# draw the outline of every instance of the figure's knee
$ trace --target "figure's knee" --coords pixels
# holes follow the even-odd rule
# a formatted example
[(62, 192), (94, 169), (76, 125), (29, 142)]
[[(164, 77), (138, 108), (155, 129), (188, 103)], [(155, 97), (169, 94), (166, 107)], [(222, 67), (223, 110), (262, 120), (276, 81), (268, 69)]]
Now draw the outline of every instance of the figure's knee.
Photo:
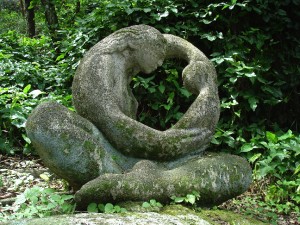
[(97, 128), (87, 120), (60, 104), (55, 102), (46, 102), (38, 106), (29, 117), (26, 125), (26, 129), (28, 136), (31, 140), (33, 145), (45, 164), (55, 173), (70, 182), (73, 186), (78, 187), (104, 173), (122, 172), (120, 168), (111, 158), (109, 154), (105, 150), (100, 141), (102, 137), (99, 131), (97, 133)]

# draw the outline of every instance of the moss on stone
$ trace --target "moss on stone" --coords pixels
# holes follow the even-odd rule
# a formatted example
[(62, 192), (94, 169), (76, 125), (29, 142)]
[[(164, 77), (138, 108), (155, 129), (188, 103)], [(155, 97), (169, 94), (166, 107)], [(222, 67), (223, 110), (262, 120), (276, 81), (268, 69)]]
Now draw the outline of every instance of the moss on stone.
[(184, 215), (190, 215), (192, 214), (200, 217), (209, 222), (213, 225), (217, 225), (225, 223), (232, 224), (251, 225), (255, 224), (256, 225), (266, 225), (269, 223), (265, 223), (256, 219), (230, 211), (214, 209), (208, 209), (196, 208), (196, 210), (189, 208), (179, 204), (175, 205), (168, 205), (163, 208), (160, 213), (174, 216), (186, 214)]
[[(165, 222), (171, 222), (167, 218), (171, 219), (172, 221), (176, 220), (178, 224), (208, 224), (207, 221), (212, 225), (226, 224), (257, 225), (266, 225), (268, 224), (250, 217), (246, 216), (230, 211), (222, 210), (206, 209), (196, 208), (196, 210), (182, 205), (168, 205), (157, 211), (156, 209), (150, 208), (145, 211), (145, 208), (141, 207), (142, 202), (125, 202), (117, 204), (126, 208), (128, 212), (115, 214), (86, 213), (71, 215), (65, 215), (18, 221), (11, 221), (7, 223), (3, 223), (3, 225), (31, 225), (42, 224), (46, 225), (50, 224), (63, 225), (85, 223), (97, 225), (98, 224), (110, 224), (114, 221), (119, 224), (152, 224), (156, 219), (157, 224), (171, 224)], [(143, 221), (143, 223), (135, 223), (138, 221)], [(105, 222), (109, 219), (109, 223)]]
[(85, 149), (89, 152), (93, 152), (96, 148), (96, 146), (92, 141), (86, 140), (88, 141), (84, 141), (83, 145), (84, 149)]
[(265, 223), (259, 220), (252, 218), (249, 216), (242, 215), (231, 211), (214, 209), (202, 209), (196, 214), (198, 215), (209, 222), (213, 225), (219, 225), (221, 221), (225, 221), (229, 224), (254, 225), (253, 224), (257, 225), (266, 225), (270, 223)]

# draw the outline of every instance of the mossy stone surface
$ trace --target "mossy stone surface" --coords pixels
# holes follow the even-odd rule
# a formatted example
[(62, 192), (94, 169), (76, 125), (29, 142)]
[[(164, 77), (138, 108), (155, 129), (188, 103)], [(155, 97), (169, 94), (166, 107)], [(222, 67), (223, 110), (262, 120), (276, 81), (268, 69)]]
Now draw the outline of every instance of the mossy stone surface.
[[(146, 25), (136, 25), (118, 30), (102, 40), (86, 52), (76, 71), (72, 86), (73, 102), (78, 114), (92, 122), (105, 136), (110, 143), (119, 151), (128, 156), (158, 161), (170, 161), (191, 153), (204, 151), (212, 136), (219, 118), (220, 108), (217, 86), (216, 72), (214, 66), (204, 54), (191, 43), (179, 37), (172, 35), (164, 35), (154, 28)], [(182, 77), (184, 86), (191, 92), (197, 95), (196, 99), (179, 121), (171, 128), (165, 131), (160, 131), (147, 126), (135, 120), (138, 104), (131, 90), (130, 83), (132, 79), (138, 72), (149, 73), (154, 71), (167, 58), (181, 58), (189, 63), (183, 71)]]
[[(104, 173), (121, 173), (126, 166), (131, 167), (137, 160), (131, 163), (131, 159), (123, 156), (110, 145), (103, 137), (101, 133), (92, 123), (58, 103), (52, 101), (42, 103), (32, 112), (27, 121), (26, 126), (27, 135), (31, 140), (33, 145), (45, 164), (53, 172), (68, 181), (75, 189), (79, 189), (82, 185)], [(112, 159), (112, 155), (117, 156), (118, 160)]]
[(167, 169), (160, 164), (148, 160), (140, 161), (133, 167), (132, 171), (124, 174), (104, 174), (85, 184), (75, 195), (75, 199), (78, 205), (85, 207), (91, 202), (108, 202), (133, 201), (147, 201), (151, 199), (155, 199), (162, 202), (168, 202), (171, 196), (184, 196), (196, 190), (200, 195), (200, 199), (199, 203), (202, 205), (215, 205), (234, 197), (246, 191), (251, 182), (251, 169), (246, 160), (240, 157), (223, 153), (207, 153), (205, 156), (197, 157), (172, 169)]
[[(79, 191), (75, 194), (76, 203), (83, 208), (93, 201), (111, 202), (128, 201), (140, 201), (152, 199), (167, 202), (171, 196), (184, 196), (196, 190), (201, 196), (201, 205), (216, 205), (246, 191), (251, 182), (251, 169), (247, 161), (240, 157), (221, 153), (203, 153), (210, 142), (219, 118), (220, 108), (217, 86), (217, 77), (215, 69), (212, 63), (198, 48), (182, 38), (168, 34), (164, 35), (154, 28), (146, 25), (136, 25), (117, 31), (100, 41), (87, 52), (81, 61), (75, 74), (72, 87), (73, 95), (73, 102), (77, 112), (73, 112), (56, 102), (48, 102), (40, 104), (30, 115), (26, 124), (26, 131), (38, 153), (44, 162), (54, 173), (67, 180), (74, 189)], [(184, 86), (191, 92), (197, 95), (196, 99), (178, 122), (168, 130), (160, 131), (147, 126), (135, 120), (138, 104), (132, 93), (129, 83), (138, 72), (150, 73), (163, 63), (165, 58), (180, 58), (187, 61), (188, 65), (183, 70), (182, 77)]]
[(114, 224), (123, 225), (149, 225), (147, 224), (156, 225), (207, 225), (232, 224), (245, 225), (267, 225), (267, 224), (252, 218), (234, 213), (230, 211), (216, 210), (204, 210), (196, 211), (181, 205), (171, 205), (163, 207), (159, 212), (130, 212), (117, 214), (83, 213), (72, 215), (63, 215), (43, 218), (35, 219), (26, 219), (18, 221), (12, 221), (1, 224), (4, 225), (41, 225), (39, 224), (48, 225), (71, 225), (78, 224), (101, 225), (110, 225)]

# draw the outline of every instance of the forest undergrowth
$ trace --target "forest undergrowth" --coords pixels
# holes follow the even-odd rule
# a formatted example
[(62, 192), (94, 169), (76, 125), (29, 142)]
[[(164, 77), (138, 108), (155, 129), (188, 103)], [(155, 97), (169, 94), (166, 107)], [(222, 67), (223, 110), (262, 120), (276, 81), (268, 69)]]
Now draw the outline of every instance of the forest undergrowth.
[[(52, 1), (52, 8), (58, 19), (55, 23), (50, 24), (45, 15), (45, 6), (36, 0), (31, 1), (30, 7), (35, 13), (35, 35), (30, 37), (25, 17), (21, 14), (19, 1), (0, 0), (0, 138), (1, 170), (17, 171), (19, 166), (28, 159), (33, 159), (33, 164), (39, 161), (24, 128), (28, 115), (39, 104), (44, 101), (54, 100), (73, 110), (71, 87), (73, 76), (81, 58), (85, 52), (100, 40), (118, 29), (135, 24), (147, 24), (153, 26), (162, 32), (176, 35), (186, 39), (203, 51), (214, 64), (217, 70), (221, 111), (220, 120), (210, 146), (209, 150), (227, 152), (245, 157), (252, 165), (254, 182), (249, 191), (219, 207), (255, 216), (275, 224), (299, 224), (300, 186), (300, 137), (299, 133), (300, 69), (299, 63), (300, 57), (300, 22), (299, 0), (269, 1), (254, 0), (208, 1), (158, 0), (125, 0), (121, 2), (116, 0), (96, 1), (74, 0)], [(131, 86), (139, 104), (137, 117), (140, 122), (157, 129), (166, 130), (178, 121), (193, 101), (195, 97), (182, 86), (181, 72), (186, 63), (179, 61), (168, 61), (155, 72), (147, 76), (140, 74), (133, 78)], [(14, 197), (26, 190), (10, 190), (13, 181), (9, 181), (9, 174), (0, 172), (0, 199)], [(35, 178), (16, 179), (25, 187), (45, 183), (52, 186), (44, 180), (54, 175), (39, 176)], [(56, 196), (57, 200), (66, 204), (64, 213), (72, 208), (66, 203), (73, 198), (69, 197), (63, 200)], [(64, 182), (60, 181), (53, 186), (60, 191), (66, 191)], [(20, 175), (11, 175), (14, 179)]]

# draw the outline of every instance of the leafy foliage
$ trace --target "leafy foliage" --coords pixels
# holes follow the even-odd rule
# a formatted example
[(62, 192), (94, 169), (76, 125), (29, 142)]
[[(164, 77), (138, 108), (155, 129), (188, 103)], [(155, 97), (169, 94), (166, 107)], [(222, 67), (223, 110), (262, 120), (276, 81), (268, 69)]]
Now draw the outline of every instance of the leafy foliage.
[[(180, 61), (176, 64), (168, 61), (163, 67), (158, 69), (151, 77), (145, 77), (145, 75), (137, 76), (133, 78), (133, 87), (134, 93), (139, 103), (138, 116), (139, 121), (154, 128), (164, 130), (169, 128), (179, 120), (195, 98), (192, 94), (183, 87), (182, 87), (180, 75), (183, 69), (180, 65)], [(149, 94), (151, 94), (151, 98), (148, 98)]]
[(162, 204), (154, 199), (152, 199), (148, 202), (143, 202), (142, 207), (144, 208), (148, 208), (155, 207), (162, 208), (163, 206)]
[[(158, 0), (107, 0), (81, 1), (81, 10), (76, 12), (75, 0), (53, 1), (63, 5), (58, 11), (60, 26), (60, 41), (53, 43), (48, 36), (48, 31), (40, 28), (38, 37), (30, 39), (14, 31), (7, 31), (9, 27), (17, 27), (19, 32), (24, 29), (18, 14), (6, 10), (1, 18), (8, 26), (1, 24), (0, 50), (0, 152), (8, 154), (23, 148), (26, 153), (32, 152), (30, 141), (26, 136), (24, 126), (26, 119), (33, 108), (42, 101), (54, 99), (71, 108), (71, 87), (72, 77), (80, 59), (87, 49), (112, 32), (123, 27), (136, 24), (147, 24), (155, 27), (162, 32), (177, 35), (188, 40), (204, 52), (214, 63), (218, 72), (219, 92), (221, 104), (221, 115), (217, 130), (212, 141), (211, 149), (225, 151), (244, 156), (253, 164), (255, 179), (270, 179), (272, 182), (266, 190), (265, 203), (283, 213), (300, 210), (296, 207), (299, 203), (299, 158), (300, 70), (299, 63), (300, 55), (299, 0), (267, 1), (256, 0), (206, 1)], [(138, 120), (156, 129), (165, 130), (172, 126), (187, 109), (195, 97), (191, 95), (182, 86), (180, 76), (184, 63), (176, 61), (169, 61), (154, 73), (147, 76), (140, 74), (133, 78), (131, 86), (139, 103)], [(38, 10), (37, 23), (43, 22)], [(7, 23), (12, 21), (18, 26)], [(282, 207), (288, 201), (288, 207)], [(14, 17), (9, 21), (9, 14)]]
[[(58, 101), (67, 106), (71, 106), (70, 84), (71, 72), (68, 77), (66, 71), (74, 71), (66, 64), (57, 65), (54, 52), (49, 50), (51, 46), (50, 40), (44, 36), (38, 39), (31, 39), (11, 31), (1, 35), (0, 40), (0, 58), (1, 62), (0, 67), (0, 116), (0, 124), (1, 128), (0, 133), (0, 152), (12, 153), (19, 148), (24, 149), (25, 153), (31, 152), (28, 146), (31, 142), (27, 137), (24, 129), (26, 120), (29, 114), (36, 105), (41, 101), (53, 99)], [(16, 148), (11, 148), (13, 144)]]
[(10, 208), (14, 213), (7, 216), (3, 213), (0, 213), (0, 220), (8, 220), (25, 218), (42, 217), (53, 215), (62, 214), (69, 214), (74, 212), (76, 205), (71, 202), (74, 197), (73, 195), (57, 194), (54, 189), (48, 188), (45, 189), (37, 186), (30, 188), (25, 190), (25, 192), (17, 196), (16, 200), (12, 207)]
[(92, 213), (99, 213), (97, 212), (106, 213), (123, 213), (128, 211), (125, 208), (121, 207), (118, 205), (114, 205), (110, 203), (103, 204), (99, 203), (101, 204), (94, 203), (90, 203), (87, 208), (87, 212)]
[(200, 194), (198, 192), (194, 191), (192, 193), (188, 194), (187, 195), (183, 197), (173, 196), (170, 198), (172, 199), (174, 203), (184, 203), (193, 205), (197, 202), (196, 201), (200, 200)]
[[(4, 33), (8, 31), (13, 27), (19, 32), (21, 33), (25, 33), (26, 29), (26, 25), (24, 21), (24, 19), (20, 13), (6, 9), (2, 9), (2, 10), (0, 9), (1, 16), (0, 19), (0, 33)], [(1, 8), (1, 5), (0, 7)]]

